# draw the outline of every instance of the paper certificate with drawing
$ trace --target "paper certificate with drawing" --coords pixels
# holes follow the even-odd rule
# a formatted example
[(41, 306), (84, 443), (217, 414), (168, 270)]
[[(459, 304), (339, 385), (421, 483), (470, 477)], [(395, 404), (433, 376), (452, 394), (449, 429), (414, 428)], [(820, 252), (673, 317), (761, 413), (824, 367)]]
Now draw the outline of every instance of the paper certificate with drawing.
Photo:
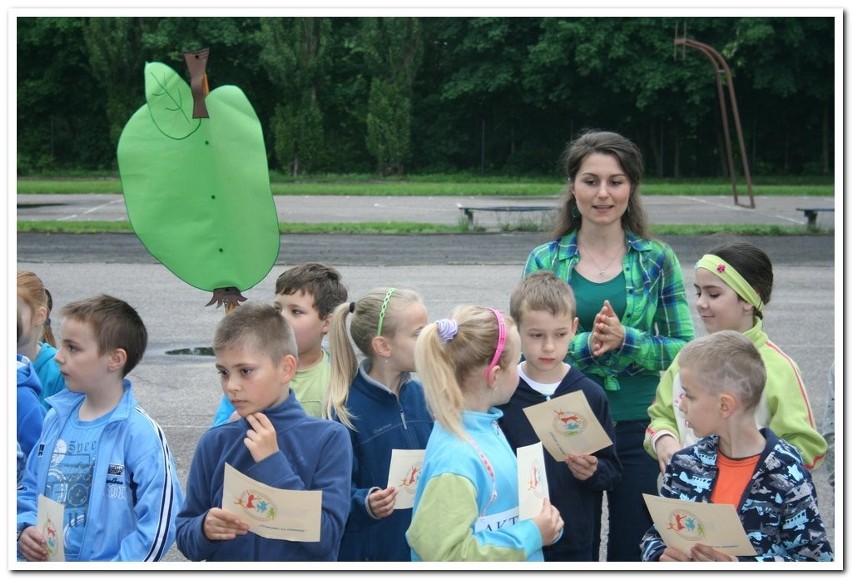
[(287, 540), (299, 542), (318, 542), (320, 538), (322, 497), (322, 491), (302, 491), (279, 489), (261, 483), (245, 475), (226, 463), (225, 468), (222, 509), (235, 514), (249, 526), (250, 531), (265, 538)]
[(697, 542), (733, 556), (754, 556), (756, 553), (745, 532), (734, 506), (729, 504), (701, 503), (661, 497), (642, 493), (657, 530), (667, 547), (675, 548), (687, 554)]
[(523, 520), (532, 518), (540, 513), (545, 498), (549, 498), (549, 490), (545, 467), (542, 442), (517, 448), (519, 507), (519, 519)]
[(65, 562), (64, 545), (64, 505), (48, 498), (43, 495), (38, 496), (36, 528), (43, 536), (46, 542), (45, 547), (48, 553), (47, 561), (54, 562)]
[(414, 499), (422, 467), (423, 458), (425, 453), (425, 449), (392, 449), (388, 478), (388, 486), (393, 486), (398, 490), (393, 510), (409, 509), (413, 507)]
[(523, 409), (533, 428), (544, 446), (557, 461), (564, 461), (569, 454), (590, 454), (613, 444), (591, 409), (583, 392), (577, 391)]

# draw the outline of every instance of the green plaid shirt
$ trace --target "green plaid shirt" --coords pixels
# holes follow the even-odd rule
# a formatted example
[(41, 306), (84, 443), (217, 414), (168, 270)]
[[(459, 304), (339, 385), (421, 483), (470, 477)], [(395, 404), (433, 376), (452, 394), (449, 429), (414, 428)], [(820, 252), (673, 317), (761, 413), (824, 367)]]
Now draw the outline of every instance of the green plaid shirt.
[[(667, 369), (683, 346), (696, 337), (686, 296), (680, 263), (670, 246), (660, 241), (643, 239), (626, 232), (627, 252), (621, 264), (626, 281), (626, 308), (621, 320), (625, 333), (623, 344), (620, 349), (608, 352), (597, 358), (592, 355), (590, 345), (591, 332), (579, 332), (572, 341), (567, 361), (585, 373), (601, 378), (607, 390), (619, 390), (618, 377)], [(524, 277), (540, 269), (550, 270), (570, 284), (574, 267), (580, 258), (576, 231), (561, 238), (536, 247), (530, 254), (524, 269)]]

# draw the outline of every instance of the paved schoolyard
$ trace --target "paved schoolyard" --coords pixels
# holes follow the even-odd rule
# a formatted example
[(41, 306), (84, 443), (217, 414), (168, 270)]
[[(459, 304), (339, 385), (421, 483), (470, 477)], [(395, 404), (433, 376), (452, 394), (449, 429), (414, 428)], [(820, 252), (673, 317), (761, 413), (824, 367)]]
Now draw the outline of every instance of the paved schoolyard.
[[(185, 482), (197, 439), (208, 427), (221, 393), (211, 357), (171, 355), (166, 352), (187, 347), (208, 346), (215, 326), (223, 314), (222, 310), (204, 306), (208, 294), (184, 284), (159, 264), (66, 264), (21, 262), (18, 267), (35, 270), (52, 290), (56, 308), (73, 299), (102, 291), (125, 299), (139, 310), (149, 330), (150, 346), (141, 364), (131, 375), (140, 403), (163, 425), (176, 458), (181, 479)], [(801, 366), (818, 424), (822, 421), (828, 365), (834, 357), (834, 339), (840, 328), (836, 322), (834, 267), (801, 265), (776, 267), (775, 291), (767, 313), (767, 325), (771, 336)], [(339, 266), (352, 296), (360, 295), (373, 287), (384, 285), (415, 288), (423, 296), (431, 319), (445, 316), (455, 304), (472, 303), (506, 308), (509, 294), (520, 276), (521, 263), (508, 265), (438, 265), (397, 267)], [(835, 498), (831, 488), (826, 485), (824, 467), (815, 473), (822, 511), (832, 537), (843, 537), (834, 530)], [(282, 268), (276, 267), (264, 281), (244, 294), (251, 300), (269, 301), (274, 291), (274, 280)], [(185, 570), (180, 553), (173, 547), (167, 559)], [(692, 285), (692, 268), (684, 268), (687, 289)], [(842, 501), (837, 501), (837, 512), (841, 513)], [(838, 408), (842, 408), (842, 398), (838, 398)], [(696, 318), (699, 335), (703, 332)], [(838, 385), (843, 383), (838, 372)]]

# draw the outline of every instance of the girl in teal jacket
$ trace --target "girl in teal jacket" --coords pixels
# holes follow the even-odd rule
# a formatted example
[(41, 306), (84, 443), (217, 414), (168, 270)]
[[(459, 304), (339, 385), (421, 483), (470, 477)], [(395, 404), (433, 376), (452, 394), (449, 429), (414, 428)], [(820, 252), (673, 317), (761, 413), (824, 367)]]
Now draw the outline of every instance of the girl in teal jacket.
[(435, 418), (435, 424), (426, 447), (422, 470), (415, 495), (412, 522), (406, 534), (414, 561), (543, 561), (542, 547), (556, 542), (561, 536), (564, 523), (557, 509), (544, 499), (542, 510), (531, 519), (519, 520), (518, 466), (516, 457), (496, 421), (504, 415), (496, 406), (507, 403), (519, 383), (517, 364), (520, 357), (520, 338), (513, 321), (495, 309), (461, 305), (446, 319), (427, 325), (418, 337), (415, 353), (416, 369), (423, 382), (427, 403)]

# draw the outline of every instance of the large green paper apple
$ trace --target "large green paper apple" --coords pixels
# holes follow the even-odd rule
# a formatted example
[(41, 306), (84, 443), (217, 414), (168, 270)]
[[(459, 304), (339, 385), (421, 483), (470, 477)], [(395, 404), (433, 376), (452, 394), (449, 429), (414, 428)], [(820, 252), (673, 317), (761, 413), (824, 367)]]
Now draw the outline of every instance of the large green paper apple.
[(236, 86), (220, 86), (207, 94), (205, 100), (209, 118), (193, 118), (193, 97), (190, 87), (172, 68), (154, 61), (145, 65), (146, 103), (129, 119), (119, 139), (117, 157), (126, 208), (132, 228), (149, 252), (179, 278), (192, 286), (206, 291), (239, 293), (257, 284), (270, 272), (279, 253), (279, 230), (277, 212), (271, 192), (265, 146), (260, 122), (245, 94)]

